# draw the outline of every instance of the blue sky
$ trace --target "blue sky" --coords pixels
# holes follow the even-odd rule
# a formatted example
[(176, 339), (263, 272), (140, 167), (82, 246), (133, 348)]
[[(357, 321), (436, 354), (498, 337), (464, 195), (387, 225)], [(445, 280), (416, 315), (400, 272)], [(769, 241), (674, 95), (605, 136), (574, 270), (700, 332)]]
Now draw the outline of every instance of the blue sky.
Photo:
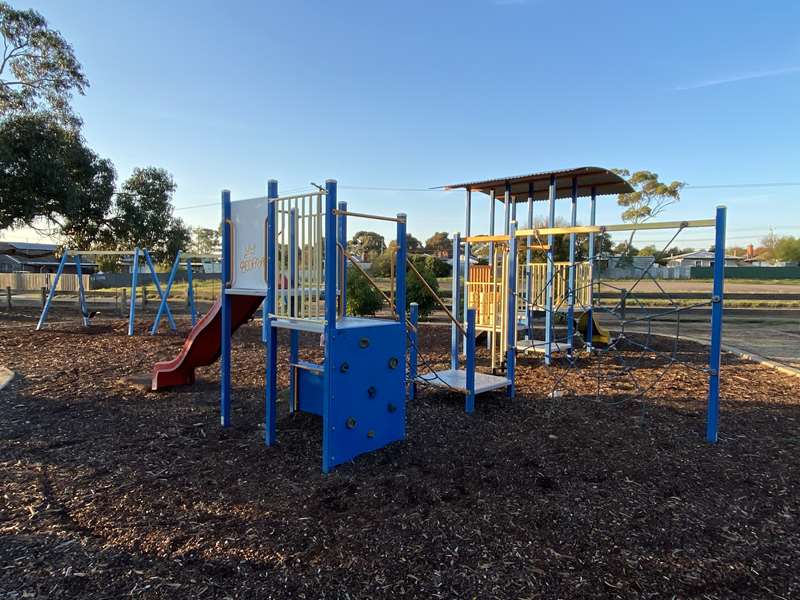
[[(695, 185), (800, 182), (800, 2), (538, 2), (533, 0), (244, 2), (48, 0), (13, 4), (37, 9), (72, 43), (92, 86), (75, 104), (85, 123), (85, 137), (97, 152), (112, 159), (122, 181), (134, 166), (166, 167), (178, 180), (177, 207), (217, 201), (220, 188), (231, 188), (234, 198), (263, 195), (267, 178), (276, 177), (285, 192), (333, 177), (343, 186), (429, 187), (451, 182), (586, 165), (654, 170), (667, 180), (679, 179)], [(663, 215), (665, 219), (706, 218), (720, 202), (729, 206), (729, 244), (757, 241), (772, 225), (779, 234), (800, 235), (800, 186), (685, 190), (681, 202)], [(353, 210), (387, 213), (408, 212), (410, 231), (423, 239), (436, 230), (463, 230), (462, 194), (341, 190)], [(178, 210), (188, 224), (213, 226), (218, 220), (217, 208)], [(620, 210), (612, 196), (599, 202), (598, 223), (618, 223)], [(488, 199), (475, 199), (476, 231), (485, 230)], [(703, 245), (702, 232), (685, 231), (686, 245)], [(569, 203), (561, 201), (558, 214), (566, 215)], [(641, 243), (664, 238), (650, 233)]]

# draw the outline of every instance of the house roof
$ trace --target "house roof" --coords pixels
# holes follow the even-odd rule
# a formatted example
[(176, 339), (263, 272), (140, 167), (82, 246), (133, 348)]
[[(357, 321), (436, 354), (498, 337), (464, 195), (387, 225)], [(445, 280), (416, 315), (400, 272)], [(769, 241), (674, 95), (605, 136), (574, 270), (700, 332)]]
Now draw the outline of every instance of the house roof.
[(550, 179), (554, 175), (556, 182), (556, 198), (569, 198), (572, 194), (572, 179), (577, 179), (577, 197), (590, 196), (594, 187), (597, 196), (634, 192), (634, 190), (624, 178), (608, 169), (588, 166), (562, 170), (549, 171), (477, 181), (453, 184), (443, 186), (444, 190), (460, 189), (468, 189), (488, 194), (494, 191), (496, 197), (502, 201), (507, 184), (510, 188), (510, 193), (514, 202), (527, 202), (529, 190), (533, 189), (533, 200), (548, 200)]
[[(667, 257), (668, 261), (683, 259), (715, 259), (715, 253), (708, 251), (693, 251), (695, 252), (686, 253), (678, 255)], [(724, 259), (739, 260), (743, 260), (744, 257), (738, 257), (730, 255), (726, 255)]]
[(53, 255), (58, 247), (53, 244), (33, 243), (9, 241), (0, 241), (0, 254), (17, 255), (21, 255), (29, 257), (37, 257)]

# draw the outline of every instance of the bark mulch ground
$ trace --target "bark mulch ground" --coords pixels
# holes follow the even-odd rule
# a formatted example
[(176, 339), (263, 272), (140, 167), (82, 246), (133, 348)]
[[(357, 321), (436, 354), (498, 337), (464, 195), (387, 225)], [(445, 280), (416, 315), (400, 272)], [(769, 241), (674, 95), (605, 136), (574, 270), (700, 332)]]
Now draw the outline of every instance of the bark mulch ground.
[[(407, 440), (342, 466), (326, 477), (320, 473), (320, 423), (315, 416), (281, 414), (277, 447), (263, 447), (263, 351), (257, 326), (246, 326), (235, 336), (233, 427), (219, 428), (217, 367), (201, 369), (196, 386), (164, 393), (145, 392), (125, 384), (126, 376), (149, 371), (154, 361), (172, 357), (183, 342), (179, 334), (127, 338), (123, 320), (102, 320), (87, 333), (70, 317), (45, 329), (35, 333), (30, 318), (0, 316), (0, 362), (18, 373), (0, 399), (0, 598), (392, 598), (400, 596), (456, 598), (792, 598), (800, 595), (800, 381), (730, 355), (723, 357), (721, 439), (714, 447), (704, 443), (706, 375), (704, 348), (682, 343), (679, 364), (664, 358), (669, 342), (651, 342), (645, 351), (634, 342), (599, 360), (580, 359), (576, 368), (544, 368), (538, 358), (520, 358), (515, 401), (496, 393), (478, 397), (475, 415), (463, 413), (463, 396), (425, 388), (408, 407)], [(419, 346), (431, 364), (445, 364), (450, 330), (423, 326)], [(309, 340), (308, 356), (319, 357), (318, 344)], [(281, 356), (281, 386), (286, 384), (285, 354)]]

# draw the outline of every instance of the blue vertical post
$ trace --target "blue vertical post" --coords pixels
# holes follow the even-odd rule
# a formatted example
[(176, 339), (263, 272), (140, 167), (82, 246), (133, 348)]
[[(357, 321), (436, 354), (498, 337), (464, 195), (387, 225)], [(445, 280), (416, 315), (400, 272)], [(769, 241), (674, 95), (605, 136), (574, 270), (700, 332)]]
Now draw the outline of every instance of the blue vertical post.
[(418, 334), (417, 330), (419, 317), (419, 307), (418, 303), (412, 302), (410, 305), (410, 319), (412, 328), (409, 334), (410, 345), (409, 354), (409, 373), (408, 396), (412, 401), (415, 397), (417, 370), (417, 344)]
[(506, 346), (506, 359), (507, 377), (509, 383), (507, 387), (507, 395), (512, 398), (515, 396), (515, 368), (517, 333), (516, 324), (516, 279), (517, 256), (516, 227), (516, 222), (512, 221), (510, 225), (509, 236), (508, 293), (508, 322)]
[(36, 328), (37, 331), (42, 329), (57, 289), (57, 285), (59, 281), (69, 254), (69, 250), (65, 249), (64, 248), (56, 273), (49, 290), (47, 298), (38, 322)]
[[(290, 317), (297, 317), (297, 282), (296, 278), (297, 260), (297, 208), (290, 208), (288, 221), (289, 275), (288, 305)], [(297, 390), (296, 386), (297, 368), (291, 365), (297, 364), (299, 353), (299, 332), (293, 328), (289, 333), (290, 337), (290, 364), (289, 375), (290, 379), (289, 390), (289, 412), (293, 414), (297, 401)]]
[[(343, 267), (343, 272), (339, 278), (342, 289), (339, 290), (340, 296), (340, 312), (342, 316), (347, 316), (347, 286), (348, 264), (347, 259), (341, 261), (337, 261), (337, 265)], [(339, 214), (337, 221), (337, 236), (339, 244), (344, 248), (347, 248), (347, 214)], [(343, 201), (338, 203), (338, 208), (341, 213), (347, 211), (347, 203)]]
[(713, 288), (711, 326), (711, 347), (709, 359), (709, 369), (710, 373), (707, 415), (707, 433), (706, 438), (709, 443), (717, 443), (718, 437), (719, 402), (722, 334), (724, 297), (724, 278), (726, 227), (726, 207), (718, 206), (716, 211), (714, 275)]
[(465, 413), (470, 414), (474, 413), (475, 399), (475, 330), (476, 308), (470, 307), (467, 311), (466, 320), (467, 342), (465, 368), (466, 384)]
[(221, 350), (220, 365), (221, 372), (220, 377), (221, 385), (220, 414), (221, 426), (226, 427), (230, 426), (231, 384), (231, 312), (230, 297), (227, 292), (232, 280), (232, 249), (231, 244), (233, 237), (231, 215), (231, 199), (229, 190), (223, 190), (221, 194), (222, 214), (222, 250), (220, 311), (221, 319), (220, 346)]
[[(533, 323), (532, 306), (533, 296), (532, 265), (532, 250), (533, 236), (527, 235), (526, 242), (525, 290), (526, 308), (526, 340), (533, 340)], [(528, 190), (527, 207), (528, 211), (527, 216), (527, 227), (529, 230), (533, 228), (533, 206), (534, 194), (533, 185), (532, 181), (528, 186)]]
[[(593, 313), (594, 291), (594, 282), (596, 255), (595, 254), (595, 233), (590, 233), (588, 240), (589, 270), (589, 285), (587, 331), (586, 341), (587, 347), (591, 352), (592, 346), (592, 338), (594, 326)], [(590, 213), (590, 225), (594, 226), (596, 223), (596, 187), (592, 186), (591, 190)]]
[[(470, 271), (471, 247), (469, 241), (465, 241), (464, 248), (463, 286), (463, 309), (461, 322), (464, 322), (469, 302), (468, 286)], [(464, 234), (467, 239), (471, 236), (471, 202), (472, 198), (471, 189), (467, 187), (466, 191), (465, 208), (465, 227)], [(466, 352), (466, 338), (464, 337), (462, 342), (464, 354)]]
[[(152, 279), (155, 288), (160, 300), (165, 300), (166, 298), (162, 290), (158, 276), (155, 269), (154, 264), (148, 250), (145, 247), (142, 251)], [(164, 308), (170, 326), (173, 331), (177, 331), (177, 328), (169, 307), (168, 304), (164, 304)]]
[[(554, 236), (548, 233), (547, 240), (548, 247), (547, 254), (546, 281), (545, 294), (545, 364), (550, 366), (552, 359), (553, 315), (553, 297), (554, 287), (552, 283), (554, 272)], [(551, 228), (555, 226), (556, 176), (551, 174), (548, 193), (548, 205), (549, 209), (547, 226)]]
[(324, 225), (325, 230), (324, 275), (325, 283), (324, 300), (325, 316), (324, 349), (323, 400), (322, 404), (323, 430), (322, 471), (327, 474), (335, 463), (331, 437), (329, 433), (335, 425), (330, 422), (333, 402), (335, 401), (333, 394), (334, 382), (335, 358), (333, 354), (334, 342), (336, 336), (337, 300), (336, 294), (337, 276), (336, 216), (334, 212), (337, 206), (337, 182), (333, 180), (326, 180), (325, 214)]
[[(576, 274), (575, 262), (576, 240), (576, 235), (573, 231), (569, 236), (569, 256), (568, 279), (567, 334), (568, 352), (570, 359), (573, 355), (574, 333), (575, 326), (574, 321), (574, 317)], [(577, 209), (578, 182), (577, 177), (573, 177), (571, 184), (571, 215), (570, 226), (576, 227)]]
[(90, 324), (88, 311), (82, 277), (82, 268), (80, 254), (76, 252), (74, 259), (76, 270), (76, 275), (78, 280), (79, 302), (80, 311), (82, 316), (82, 320), (84, 327), (89, 327)]
[[(459, 294), (460, 288), (459, 274), (460, 242), (460, 236), (459, 232), (455, 232), (453, 236), (452, 255), (453, 264), (452, 273), (452, 301), (453, 315), (456, 321), (458, 321), (460, 298)], [(451, 369), (456, 370), (458, 367), (458, 344), (461, 333), (454, 321), (451, 325), (451, 349), (450, 353)]]
[(186, 259), (187, 281), (187, 302), (188, 302), (191, 315), (192, 328), (196, 325), (196, 320), (197, 316), (195, 303), (193, 283), (193, 274), (192, 261), (191, 257)]
[(406, 281), (407, 273), (406, 269), (407, 257), (407, 241), (406, 237), (407, 223), (407, 215), (404, 213), (398, 213), (396, 231), (397, 239), (396, 268), (396, 289), (395, 300), (399, 318), (405, 329), (406, 309)]
[(138, 281), (139, 263), (139, 255), (140, 251), (138, 247), (134, 248), (132, 267), (131, 287), (129, 315), (128, 332), (128, 336), (134, 336), (135, 314), (135, 307)]
[(266, 293), (262, 308), (262, 337), (265, 347), (265, 427), (264, 437), (265, 445), (270, 446), (276, 442), (276, 427), (277, 379), (277, 331), (272, 327), (270, 315), (275, 314), (276, 304), (277, 280), (275, 268), (276, 226), (276, 219), (277, 213), (275, 200), (278, 196), (278, 182), (270, 179), (267, 184), (267, 209), (265, 242), (266, 268)]
[(179, 250), (176, 255), (166, 286), (165, 291), (161, 299), (158, 310), (151, 329), (151, 335), (155, 335), (158, 329), (164, 311), (167, 306), (167, 302), (171, 292), (171, 289), (180, 265), (181, 251)]

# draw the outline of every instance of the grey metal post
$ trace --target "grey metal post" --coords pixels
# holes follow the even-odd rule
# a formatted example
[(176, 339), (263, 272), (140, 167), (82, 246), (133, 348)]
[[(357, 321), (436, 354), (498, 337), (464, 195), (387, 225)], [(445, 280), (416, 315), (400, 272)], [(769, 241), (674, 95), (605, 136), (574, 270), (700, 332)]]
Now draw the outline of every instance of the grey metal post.
[(504, 234), (508, 236), (509, 232), (511, 219), (511, 206), (510, 189), (510, 185), (507, 181), (505, 185), (504, 198)]

